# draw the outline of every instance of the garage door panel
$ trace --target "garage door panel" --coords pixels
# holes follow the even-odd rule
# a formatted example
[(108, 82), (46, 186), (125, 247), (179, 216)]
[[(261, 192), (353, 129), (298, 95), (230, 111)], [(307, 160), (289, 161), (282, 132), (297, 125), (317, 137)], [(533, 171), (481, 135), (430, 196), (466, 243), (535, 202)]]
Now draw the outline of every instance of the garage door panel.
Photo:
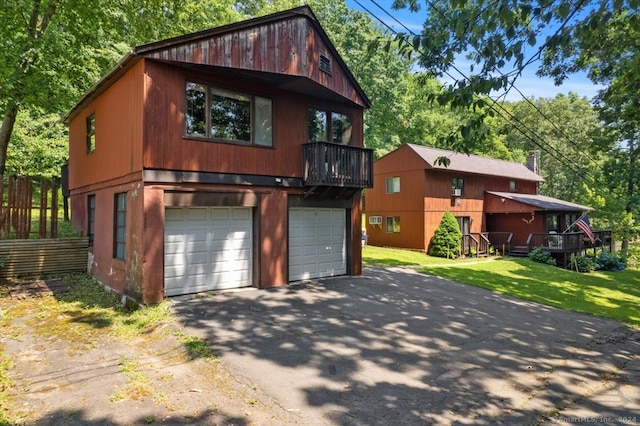
[(193, 221), (203, 220), (203, 221), (207, 219), (207, 209), (205, 208), (188, 208), (186, 211), (186, 217), (185, 219), (190, 222)]
[(169, 296), (220, 289), (233, 288), (252, 285), (252, 221), (250, 208), (208, 207), (168, 207), (165, 211), (165, 294)]
[(318, 208), (291, 208), (289, 212), (289, 277), (291, 281), (346, 274), (346, 209)]

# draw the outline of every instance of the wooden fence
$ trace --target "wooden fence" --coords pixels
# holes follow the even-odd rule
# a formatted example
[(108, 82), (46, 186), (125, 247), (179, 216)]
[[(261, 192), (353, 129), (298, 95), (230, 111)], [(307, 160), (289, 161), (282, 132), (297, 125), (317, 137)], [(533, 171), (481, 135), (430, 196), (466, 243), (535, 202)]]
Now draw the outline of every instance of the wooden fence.
[[(36, 236), (40, 238), (56, 238), (58, 234), (58, 193), (59, 185), (57, 181), (45, 179), (36, 179), (28, 177), (6, 176), (0, 179), (0, 199), (2, 203), (0, 209), (0, 239), (14, 238), (19, 239), (26, 239)], [(32, 230), (32, 215), (35, 209), (38, 213), (38, 230)], [(39, 202), (34, 205), (34, 199)]]
[(49, 275), (56, 274), (87, 271), (88, 247), (88, 237), (73, 237), (75, 238), (16, 240), (0, 240), (0, 280), (12, 277), (32, 277), (37, 276), (41, 277)]

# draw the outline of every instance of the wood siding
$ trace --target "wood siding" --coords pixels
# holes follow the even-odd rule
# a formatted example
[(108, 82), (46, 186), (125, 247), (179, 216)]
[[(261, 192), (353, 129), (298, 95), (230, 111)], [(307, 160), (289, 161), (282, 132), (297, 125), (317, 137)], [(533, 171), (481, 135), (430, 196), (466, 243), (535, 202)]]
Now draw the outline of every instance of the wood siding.
[[(367, 106), (367, 101), (359, 94), (346, 70), (340, 66), (341, 62), (334, 54), (334, 50), (326, 44), (321, 34), (307, 16), (299, 16), (291, 19), (270, 22), (226, 32), (213, 32), (166, 48), (162, 48), (143, 54), (148, 58), (193, 64), (288, 75), (307, 78), (363, 107)], [(329, 59), (332, 65), (331, 73), (320, 70), (320, 54)]]
[(42, 239), (34, 240), (8, 240), (0, 241), (0, 260), (3, 264), (0, 268), (0, 278), (4, 279), (15, 277), (34, 277), (87, 271), (88, 247), (88, 238), (79, 238)]
[[(144, 118), (145, 124), (143, 164), (145, 168), (152, 169), (200, 171), (222, 173), (247, 174), (303, 178), (303, 145), (307, 140), (307, 111), (310, 105), (323, 107), (352, 116), (353, 124), (352, 140), (354, 146), (362, 146), (363, 136), (363, 111), (359, 108), (333, 104), (316, 98), (271, 88), (258, 82), (232, 78), (225, 74), (195, 72), (153, 61), (146, 61), (146, 71), (148, 82), (148, 96), (146, 101)], [(271, 98), (273, 102), (274, 124), (274, 147), (262, 147), (189, 138), (184, 136), (184, 118), (185, 84), (188, 79), (212, 85), (243, 91), (247, 93)]]
[[(100, 97), (92, 102), (69, 122), (69, 187), (71, 191), (93, 183), (107, 181), (142, 169), (143, 100), (144, 96), (144, 64), (139, 62), (115, 83)], [(86, 153), (86, 117), (93, 113), (95, 114), (95, 123), (96, 147), (94, 152)]]
[[(523, 193), (537, 194), (537, 182), (519, 180), (508, 177), (487, 176), (439, 169), (433, 169), (414, 152), (406, 145), (374, 162), (374, 188), (365, 191), (368, 241), (372, 245), (400, 247), (427, 251), (435, 230), (440, 223), (445, 212), (450, 211), (455, 217), (468, 217), (472, 234), (488, 231), (485, 221), (485, 191), (495, 191), (510, 192), (510, 181), (515, 181), (516, 192)], [(386, 194), (385, 178), (394, 176), (400, 176), (400, 194)], [(400, 233), (389, 233), (386, 229), (386, 218), (390, 216), (400, 217)], [(462, 178), (464, 182), (462, 196), (452, 196), (452, 178)], [(382, 226), (369, 225), (369, 216), (382, 216)], [(500, 227), (491, 231), (504, 231), (515, 232), (522, 228), (521, 216), (518, 216), (517, 229), (504, 229)]]

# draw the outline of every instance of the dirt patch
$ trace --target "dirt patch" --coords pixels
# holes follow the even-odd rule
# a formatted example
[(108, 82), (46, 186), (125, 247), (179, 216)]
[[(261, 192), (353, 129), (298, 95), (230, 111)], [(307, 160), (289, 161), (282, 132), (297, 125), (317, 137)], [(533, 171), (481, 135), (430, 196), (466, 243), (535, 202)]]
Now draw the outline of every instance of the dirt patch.
[(38, 297), (58, 295), (66, 293), (69, 291), (68, 286), (60, 279), (51, 279), (47, 280), (40, 280), (6, 285), (8, 294), (11, 299), (16, 299), (20, 300), (33, 297)]
[[(114, 425), (153, 424), (267, 425), (297, 424), (300, 419), (280, 406), (257, 386), (237, 380), (226, 366), (213, 356), (196, 356), (186, 348), (184, 335), (178, 324), (165, 320), (146, 328), (132, 339), (114, 336), (112, 327), (102, 323), (98, 315), (87, 312), (51, 308), (59, 305), (53, 290), (49, 296), (45, 291), (36, 290), (30, 295), (0, 298), (0, 357), (11, 361), (6, 373), (10, 384), (0, 399), (0, 411), (4, 411), (9, 424), (48, 425), (82, 425), (91, 424)], [(48, 284), (39, 283), (34, 289)]]

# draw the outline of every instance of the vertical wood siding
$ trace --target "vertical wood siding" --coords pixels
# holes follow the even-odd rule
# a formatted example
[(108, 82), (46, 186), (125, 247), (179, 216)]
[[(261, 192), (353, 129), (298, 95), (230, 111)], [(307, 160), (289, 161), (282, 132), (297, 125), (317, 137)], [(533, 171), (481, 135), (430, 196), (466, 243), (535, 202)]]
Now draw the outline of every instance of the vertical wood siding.
[[(92, 102), (69, 123), (69, 189), (78, 188), (92, 183), (105, 181), (142, 170), (142, 140), (143, 126), (142, 113), (144, 94), (144, 66), (142, 61), (137, 64), (116, 82), (100, 97)], [(86, 117), (95, 112), (95, 127), (96, 147), (94, 153), (86, 153)]]
[[(214, 33), (167, 48), (146, 53), (145, 57), (164, 60), (247, 70), (254, 70), (309, 78), (361, 106), (365, 106), (366, 102), (358, 93), (346, 71), (339, 66), (339, 62), (312, 23), (304, 15), (281, 21), (267, 22), (255, 27), (236, 29), (231, 32), (218, 34)], [(331, 75), (319, 69), (319, 54), (329, 57), (333, 65)]]
[[(362, 146), (363, 113), (361, 108), (341, 106), (291, 92), (273, 89), (255, 82), (212, 73), (193, 72), (154, 61), (147, 61), (146, 74), (149, 83), (144, 117), (145, 123), (143, 164), (145, 168), (264, 175), (276, 175), (284, 177), (302, 177), (302, 144), (307, 141), (307, 110), (310, 105), (324, 106), (333, 110), (353, 115), (353, 145)], [(185, 82), (190, 79), (213, 85), (229, 87), (252, 94), (271, 98), (273, 102), (274, 120), (274, 147), (260, 147), (188, 138), (184, 137), (184, 98)]]
[[(485, 213), (486, 208), (485, 197), (490, 200), (497, 198), (485, 194), (485, 191), (509, 192), (510, 182), (515, 178), (479, 175), (440, 169), (426, 169), (427, 165), (409, 147), (403, 147), (375, 162), (374, 170), (374, 188), (365, 190), (367, 218), (371, 216), (382, 216), (382, 226), (367, 225), (370, 244), (376, 245), (428, 250), (430, 241), (445, 212), (450, 211), (455, 217), (470, 217), (470, 233), (486, 232)], [(401, 189), (399, 194), (386, 194), (385, 178), (399, 175)], [(534, 182), (516, 180), (516, 192), (536, 194), (538, 185)], [(386, 228), (386, 220), (387, 216), (400, 216), (401, 233), (387, 233)], [(453, 177), (464, 179), (463, 194), (459, 197), (451, 196), (451, 181)], [(510, 229), (491, 229), (495, 231), (515, 231), (522, 228), (522, 216), (518, 216), (517, 220), (510, 224), (518, 226)], [(526, 211), (530, 212), (532, 208), (528, 206)]]

